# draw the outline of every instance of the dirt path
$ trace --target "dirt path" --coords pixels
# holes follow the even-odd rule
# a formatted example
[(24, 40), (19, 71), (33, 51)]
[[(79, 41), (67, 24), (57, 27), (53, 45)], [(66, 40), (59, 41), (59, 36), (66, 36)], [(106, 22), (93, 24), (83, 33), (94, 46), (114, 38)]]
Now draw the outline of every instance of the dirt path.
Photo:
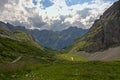
[(20, 55), (18, 58), (11, 62), (11, 63), (15, 63), (19, 61), (22, 57)]

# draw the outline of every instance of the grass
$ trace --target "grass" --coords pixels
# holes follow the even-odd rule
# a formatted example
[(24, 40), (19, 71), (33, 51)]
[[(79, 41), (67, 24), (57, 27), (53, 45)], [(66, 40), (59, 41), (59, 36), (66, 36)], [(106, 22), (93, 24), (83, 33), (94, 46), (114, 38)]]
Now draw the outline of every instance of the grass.
[(38, 43), (33, 40), (32, 36), (25, 32), (21, 31), (18, 31), (14, 32), (14, 37), (15, 35), (16, 39), (24, 43), (27, 43), (37, 47), (43, 49)]
[[(101, 62), (97, 61), (93, 62), (69, 62), (65, 61), (67, 62), (59, 62), (43, 64), (32, 64), (31, 66), (23, 65), (23, 62), (22, 65), (18, 64), (12, 64), (12, 65), (10, 64), (5, 66), (1, 65), (0, 66), (0, 80), (119, 80), (120, 78), (120, 62)], [(15, 67), (18, 66), (17, 68)]]
[(0, 29), (0, 34), (1, 34), (10, 35), (8, 36), (14, 35), (12, 33), (6, 30), (4, 30)]
[(57, 55), (57, 59), (70, 61), (87, 61), (87, 59), (76, 54), (68, 53), (66, 54), (61, 54)]
[(120, 58), (116, 58), (116, 59), (113, 60), (115, 61), (120, 61)]
[[(39, 60), (43, 59), (44, 57), (44, 60), (48, 60), (51, 59), (52, 55), (52, 52), (51, 52), (47, 50), (42, 50), (36, 46), (33, 45), (29, 43), (25, 43), (18, 41), (2, 37), (0, 37), (0, 62), (10, 62), (14, 60), (20, 56), (24, 56), (22, 57), (24, 58), (28, 57), (29, 58), (35, 58), (36, 60), (36, 57), (40, 59)], [(23, 57), (25, 56), (27, 57)]]
[(93, 44), (93, 42), (81, 41), (79, 43), (75, 44), (73, 48), (72, 47), (71, 52), (77, 50), (75, 51), (80, 51), (78, 50), (85, 48), (83, 47), (87, 47)]

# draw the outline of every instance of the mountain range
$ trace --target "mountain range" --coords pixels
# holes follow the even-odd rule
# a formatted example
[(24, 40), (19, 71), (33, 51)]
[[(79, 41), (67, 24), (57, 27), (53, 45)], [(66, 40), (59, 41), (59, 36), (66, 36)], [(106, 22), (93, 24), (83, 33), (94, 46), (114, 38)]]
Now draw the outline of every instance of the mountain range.
[(38, 42), (43, 46), (47, 48), (49, 48), (55, 50), (59, 50), (70, 45), (78, 38), (82, 37), (88, 30), (87, 29), (83, 29), (75, 27), (71, 27), (67, 29), (62, 31), (58, 31), (44, 30), (41, 31), (36, 29), (31, 31), (31, 33)]
[(23, 26), (14, 26), (11, 24), (7, 23), (5, 24), (4, 22), (0, 22), (0, 29), (3, 29), (9, 31), (14, 32), (18, 30), (21, 30), (26, 32), (32, 35), (37, 42), (44, 47), (54, 50), (59, 50), (70, 45), (71, 44), (78, 38), (82, 37), (88, 30), (89, 29), (83, 29), (75, 27), (71, 27), (65, 30), (61, 31), (44, 30), (32, 29), (34, 30), (27, 29)]

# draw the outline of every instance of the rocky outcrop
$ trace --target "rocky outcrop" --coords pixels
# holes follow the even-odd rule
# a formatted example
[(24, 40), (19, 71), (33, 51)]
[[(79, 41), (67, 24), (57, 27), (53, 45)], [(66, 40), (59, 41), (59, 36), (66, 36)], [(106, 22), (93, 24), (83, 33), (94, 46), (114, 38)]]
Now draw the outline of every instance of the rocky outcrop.
[[(116, 2), (107, 10), (106, 10), (100, 18), (100, 19), (95, 21), (95, 22), (86, 35), (83, 37), (77, 42), (76, 43), (74, 46), (75, 48), (73, 50), (81, 51), (94, 52), (98, 51), (103, 50), (113, 45), (119, 45), (120, 43), (120, 0)], [(83, 43), (84, 41), (84, 45)]]
[(112, 45), (110, 44), (120, 43), (120, 20), (115, 21), (117, 20), (112, 20), (110, 21), (109, 21), (105, 23), (104, 24), (105, 27), (103, 28), (104, 30), (103, 32), (104, 34), (103, 38), (104, 36), (104, 44), (106, 44), (108, 46)]

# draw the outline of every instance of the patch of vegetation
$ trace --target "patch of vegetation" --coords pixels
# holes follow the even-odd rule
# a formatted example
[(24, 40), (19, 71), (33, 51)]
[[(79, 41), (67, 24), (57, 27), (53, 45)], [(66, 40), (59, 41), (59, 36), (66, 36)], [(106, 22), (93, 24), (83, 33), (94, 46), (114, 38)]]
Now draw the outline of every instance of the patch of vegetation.
[(14, 35), (17, 39), (18, 40), (23, 41), (27, 41), (31, 40), (30, 37), (28, 37), (27, 33), (26, 33), (22, 31), (17, 31), (13, 33), (15, 34)]
[(103, 29), (103, 26), (100, 26), (91, 31), (86, 35), (85, 34), (85, 38), (84, 36), (81, 40), (85, 40), (93, 37)]
[(5, 64), (7, 65), (0, 64), (0, 79), (3, 80), (119, 80), (120, 78), (119, 73), (120, 75), (120, 62), (100, 62), (97, 61), (93, 62), (60, 62), (44, 64), (38, 64), (26, 65), (22, 63), (16, 64)]
[(12, 33), (6, 30), (4, 30), (0, 29), (0, 34), (10, 35), (14, 35)]
[(117, 58), (112, 61), (120, 61), (120, 58)]
[(120, 14), (116, 12), (114, 15), (107, 17), (104, 21), (104, 22), (107, 21), (118, 20), (120, 20), (120, 18), (115, 16), (118, 14)]
[(26, 32), (21, 31), (17, 31), (15, 32), (14, 33), (14, 37), (15, 35), (16, 39), (22, 42), (27, 43), (42, 49), (42, 48), (38, 43), (33, 40), (32, 36), (26, 33)]
[(73, 50), (79, 51), (79, 50), (84, 48), (85, 47), (89, 46), (93, 44), (93, 42), (80, 41), (80, 42), (75, 45), (72, 49), (71, 51), (75, 51)]
[(87, 59), (83, 57), (80, 56), (80, 55), (69, 53), (65, 54), (61, 54), (57, 55), (57, 59), (70, 61), (87, 61)]

